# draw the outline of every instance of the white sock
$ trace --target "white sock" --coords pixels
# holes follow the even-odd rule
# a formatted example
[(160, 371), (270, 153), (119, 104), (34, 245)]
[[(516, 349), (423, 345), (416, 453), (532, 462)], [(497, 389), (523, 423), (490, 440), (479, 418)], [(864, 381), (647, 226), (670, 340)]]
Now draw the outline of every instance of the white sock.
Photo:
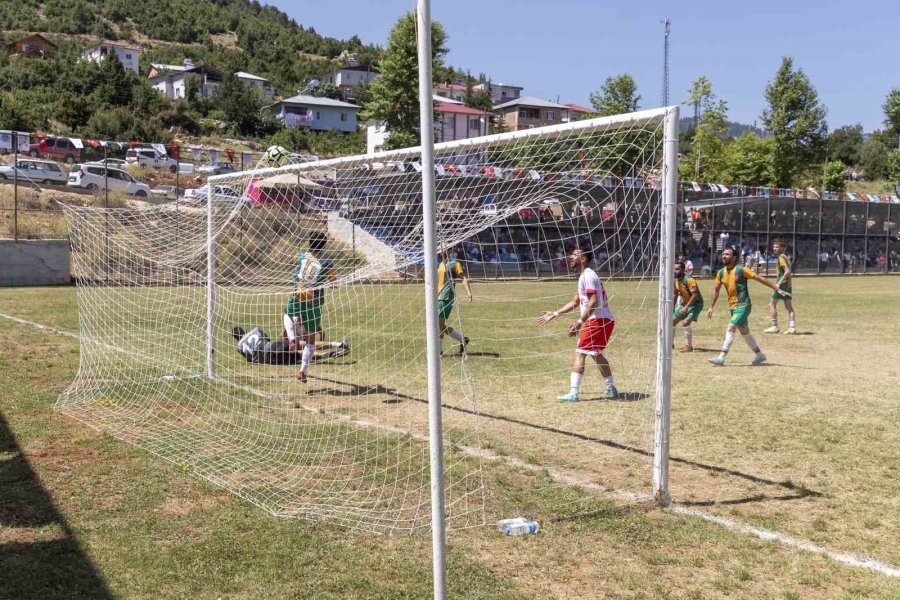
[(571, 372), (570, 377), (570, 392), (573, 394), (578, 394), (580, 385), (583, 375), (582, 373)]
[(758, 354), (762, 354), (757, 343), (752, 334), (748, 333), (742, 335), (743, 339), (751, 350)]
[(789, 327), (790, 329), (794, 329), (795, 327), (795, 323), (794, 319), (791, 319), (789, 322)]
[(314, 354), (314, 349), (313, 344), (307, 344), (303, 350), (301, 364), (301, 372), (305, 373), (307, 372), (312, 358)]
[(341, 347), (342, 343), (343, 342), (330, 342), (330, 347), (333, 348), (337, 348)]
[(449, 332), (450, 337), (456, 340), (460, 343), (464, 343), (464, 338), (462, 334), (455, 330), (453, 330)]
[(614, 380), (612, 375), (609, 376), (604, 378), (605, 383), (608, 388), (610, 387), (614, 387)]
[(285, 313), (283, 315), (283, 324), (289, 340), (292, 341), (296, 341), (296, 333), (294, 327), (294, 323), (292, 317)]
[(689, 325), (683, 327), (686, 343), (688, 346), (692, 347), (693, 336), (692, 327)]
[(735, 335), (734, 331), (728, 330), (730, 331), (726, 331), (725, 340), (723, 344), (722, 352), (722, 356), (726, 355), (730, 349), (730, 348), (733, 343)]

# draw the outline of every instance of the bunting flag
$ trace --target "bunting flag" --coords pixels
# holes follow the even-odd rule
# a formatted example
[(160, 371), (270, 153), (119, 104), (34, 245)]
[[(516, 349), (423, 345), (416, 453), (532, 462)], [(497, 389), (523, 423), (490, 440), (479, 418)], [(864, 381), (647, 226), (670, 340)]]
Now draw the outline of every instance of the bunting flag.
[(234, 150), (230, 148), (227, 148), (223, 151), (225, 151), (228, 161), (229, 162), (233, 164), (234, 162)]
[(197, 147), (192, 147), (190, 148), (192, 155), (193, 159), (195, 162), (199, 162), (201, 158), (201, 148)]
[(703, 191), (701, 185), (697, 182), (693, 182), (692, 180), (691, 184), (694, 192), (701, 192)]
[(214, 163), (218, 162), (218, 158), (219, 150), (215, 149), (208, 149), (207, 152), (209, 159), (209, 163)]

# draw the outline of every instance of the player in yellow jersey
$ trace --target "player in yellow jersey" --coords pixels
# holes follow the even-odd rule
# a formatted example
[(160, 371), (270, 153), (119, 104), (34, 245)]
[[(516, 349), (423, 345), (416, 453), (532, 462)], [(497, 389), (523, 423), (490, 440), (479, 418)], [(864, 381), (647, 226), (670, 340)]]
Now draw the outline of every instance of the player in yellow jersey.
[(722, 252), (721, 258), (724, 265), (716, 274), (714, 292), (708, 312), (709, 319), (713, 317), (713, 310), (719, 296), (721, 287), (725, 285), (731, 311), (731, 317), (728, 325), (722, 350), (718, 357), (709, 360), (714, 366), (724, 366), (726, 356), (734, 340), (735, 330), (739, 331), (750, 349), (756, 354), (750, 365), (758, 365), (767, 360), (749, 330), (749, 316), (751, 312), (751, 302), (747, 283), (749, 279), (754, 279), (784, 296), (790, 297), (790, 293), (779, 288), (777, 284), (770, 281), (746, 267), (737, 264), (736, 250), (727, 246)]
[(769, 305), (771, 320), (771, 326), (762, 332), (767, 333), (779, 333), (777, 310), (777, 304), (779, 300), (784, 301), (784, 306), (788, 313), (789, 327), (784, 334), (791, 335), (796, 334), (795, 323), (795, 314), (792, 303), (792, 271), (789, 258), (784, 254), (786, 246), (783, 240), (778, 239), (773, 242), (773, 250), (777, 258), (777, 270), (778, 276), (777, 283), (782, 290), (788, 292), (789, 296), (785, 296), (777, 292), (773, 292)]
[(703, 299), (696, 281), (691, 275), (686, 272), (685, 262), (679, 261), (674, 264), (676, 306), (673, 317), (673, 325), (677, 326), (681, 321), (686, 343), (681, 352), (693, 352), (692, 323), (700, 318), (703, 308)]
[(438, 300), (439, 332), (441, 343), (441, 351), (443, 355), (443, 338), (445, 333), (458, 342), (461, 354), (465, 353), (465, 349), (469, 342), (469, 338), (456, 331), (452, 327), (447, 325), (446, 321), (449, 317), (455, 304), (455, 295), (456, 280), (460, 279), (467, 294), (467, 301), (471, 303), (473, 298), (468, 275), (462, 263), (454, 258), (450, 258), (445, 248), (441, 255), (441, 261), (438, 266), (437, 272), (438, 278)]

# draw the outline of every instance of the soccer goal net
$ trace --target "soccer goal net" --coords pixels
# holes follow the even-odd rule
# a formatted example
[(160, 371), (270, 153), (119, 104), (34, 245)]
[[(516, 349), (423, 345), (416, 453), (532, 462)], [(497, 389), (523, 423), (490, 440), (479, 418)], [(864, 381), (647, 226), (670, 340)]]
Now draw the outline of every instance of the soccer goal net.
[[(162, 205), (111, 209), (68, 207), (67, 215), (78, 285), (81, 357), (77, 378), (58, 400), (63, 412), (182, 466), (274, 514), (312, 518), (379, 531), (410, 530), (430, 524), (422, 189), (422, 169), (435, 169), (440, 314), (443, 324), (442, 384), (447, 522), (463, 528), (518, 513), (544, 517), (579, 512), (603, 496), (634, 500), (650, 497), (656, 392), (665, 385), (660, 340), (666, 339), (672, 300), (660, 294), (660, 261), (668, 261), (663, 229), (664, 138), (672, 110), (663, 109), (436, 145), (434, 165), (422, 165), (418, 148), (298, 164), (274, 147), (256, 169), (213, 178), (192, 197)], [(573, 391), (572, 365), (586, 332), (569, 334), (580, 308), (539, 325), (538, 317), (559, 310), (576, 297), (582, 267), (570, 260), (575, 249), (583, 250), (602, 284), (596, 313), (614, 324), (588, 335), (588, 350), (606, 357), (613, 376), (602, 376), (594, 356), (587, 354), (583, 382)], [(556, 401), (576, 390), (579, 402)]]

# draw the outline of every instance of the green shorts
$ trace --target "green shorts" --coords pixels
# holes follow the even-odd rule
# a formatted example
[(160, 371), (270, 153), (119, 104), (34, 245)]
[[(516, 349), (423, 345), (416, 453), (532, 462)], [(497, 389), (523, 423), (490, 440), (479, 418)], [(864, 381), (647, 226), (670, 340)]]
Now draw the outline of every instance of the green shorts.
[(439, 318), (442, 320), (446, 320), (450, 315), (453, 309), (455, 302), (454, 298), (449, 300), (439, 300), (438, 303)]
[(315, 332), (321, 324), (322, 317), (321, 310), (321, 306), (308, 302), (299, 302), (292, 300), (286, 304), (285, 309), (286, 313), (291, 317), (297, 317), (306, 332)]
[(751, 310), (751, 306), (738, 306), (737, 308), (731, 309), (731, 313), (730, 324), (740, 327), (747, 327)]
[(784, 296), (776, 291), (773, 291), (771, 298), (776, 301), (781, 300), (791, 300), (793, 296), (792, 291), (791, 287), (790, 286), (786, 287), (782, 287), (781, 290), (792, 294), (791, 297)]
[(675, 320), (691, 319), (693, 321), (699, 320), (703, 310), (703, 303), (701, 302), (693, 305), (688, 309), (686, 314), (682, 317), (680, 314), (681, 307), (676, 307), (673, 314)]

